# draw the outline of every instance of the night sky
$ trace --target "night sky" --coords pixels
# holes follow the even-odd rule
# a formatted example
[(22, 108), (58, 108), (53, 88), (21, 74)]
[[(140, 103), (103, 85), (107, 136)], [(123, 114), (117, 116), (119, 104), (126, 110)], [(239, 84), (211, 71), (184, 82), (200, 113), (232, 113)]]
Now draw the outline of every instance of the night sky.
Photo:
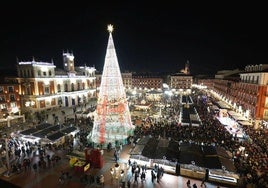
[(267, 31), (266, 27), (267, 23), (265, 6), (235, 6), (211, 5), (207, 6), (189, 5), (170, 3), (165, 5), (163, 1), (158, 4), (154, 2), (148, 5), (134, 1), (116, 3), (109, 1), (97, 4), (89, 3), (68, 3), (56, 4), (39, 2), (35, 4), (18, 1), (14, 3), (5, 3), (1, 5), (0, 18), (1, 24), (0, 39), (1, 67), (15, 67), (17, 59), (21, 61), (31, 61), (34, 56), (36, 61), (54, 62), (56, 66), (62, 68), (62, 52), (67, 50), (74, 53), (76, 66), (81, 65), (95, 66), (97, 70), (102, 71), (108, 39), (107, 24), (114, 24), (113, 38), (121, 71), (152, 72), (180, 72), (188, 59), (190, 64), (190, 70), (192, 74), (211, 74), (224, 69), (243, 69), (247, 65), (264, 64), (268, 63), (267, 53), (268, 49)]

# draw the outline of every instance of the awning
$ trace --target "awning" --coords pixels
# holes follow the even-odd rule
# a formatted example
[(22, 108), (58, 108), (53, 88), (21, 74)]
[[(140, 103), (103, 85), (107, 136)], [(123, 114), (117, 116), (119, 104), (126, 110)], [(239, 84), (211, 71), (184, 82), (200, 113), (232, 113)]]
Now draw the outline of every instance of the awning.
[(241, 125), (248, 126), (253, 126), (253, 124), (248, 121), (239, 121), (237, 122)]
[(134, 149), (132, 149), (132, 152), (131, 150), (130, 155), (141, 155), (145, 145), (136, 145)]
[(231, 117), (237, 121), (243, 121), (248, 120), (246, 118), (241, 115), (241, 114), (234, 111), (228, 111), (228, 113)]

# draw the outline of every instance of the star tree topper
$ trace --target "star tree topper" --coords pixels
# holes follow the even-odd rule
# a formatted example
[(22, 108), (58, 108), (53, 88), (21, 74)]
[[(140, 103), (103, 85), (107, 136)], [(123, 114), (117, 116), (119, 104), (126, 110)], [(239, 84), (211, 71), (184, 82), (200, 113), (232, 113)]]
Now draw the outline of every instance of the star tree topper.
[(114, 29), (113, 26), (114, 25), (109, 24), (107, 27), (107, 30), (110, 32), (108, 33), (112, 33)]

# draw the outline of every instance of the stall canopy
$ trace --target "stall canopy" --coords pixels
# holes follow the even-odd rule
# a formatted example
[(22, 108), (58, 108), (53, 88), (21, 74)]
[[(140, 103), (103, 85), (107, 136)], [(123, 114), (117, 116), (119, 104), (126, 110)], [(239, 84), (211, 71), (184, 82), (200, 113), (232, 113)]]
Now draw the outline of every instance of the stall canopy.
[(204, 157), (204, 165), (207, 167), (205, 168), (212, 169), (221, 169), (222, 167), (221, 163), (218, 156), (208, 156)]
[(239, 121), (246, 121), (247, 119), (241, 115), (241, 114), (234, 111), (228, 111), (228, 113), (234, 120)]
[(245, 126), (253, 126), (253, 124), (248, 121), (238, 121), (239, 124)]
[(156, 158), (156, 149), (158, 145), (158, 141), (160, 140), (154, 139), (150, 139), (145, 146), (142, 152), (142, 155), (149, 158), (154, 159)]
[(224, 150), (223, 148), (210, 145), (199, 145), (192, 143), (181, 143), (175, 140), (163, 139), (164, 138), (159, 139), (147, 137), (140, 139), (135, 147), (130, 153), (132, 158), (143, 159), (141, 158), (152, 159), (156, 161), (163, 161), (163, 159), (169, 161), (176, 161), (182, 164), (193, 164), (200, 167), (212, 169), (223, 169), (223, 165), (226, 170), (232, 172), (236, 172), (232, 159), (231, 161), (231, 154)]
[(187, 143), (184, 143), (180, 144), (180, 149), (179, 162), (182, 164), (192, 164), (193, 161), (195, 164), (196, 165), (202, 167), (204, 166), (203, 157), (202, 151), (199, 145)]
[(165, 139), (159, 139), (159, 140), (155, 154), (155, 158), (159, 159), (165, 157), (166, 159), (167, 149), (169, 144), (169, 140)]
[(174, 140), (170, 140), (169, 143), (167, 150), (166, 157), (169, 160), (173, 161), (177, 161), (178, 157), (180, 153), (179, 148), (179, 142)]
[(145, 146), (146, 145), (136, 145), (134, 149), (131, 150), (130, 155), (141, 155), (143, 150)]
[(224, 102), (222, 101), (217, 101), (216, 104), (219, 108), (224, 109), (231, 109), (231, 107)]

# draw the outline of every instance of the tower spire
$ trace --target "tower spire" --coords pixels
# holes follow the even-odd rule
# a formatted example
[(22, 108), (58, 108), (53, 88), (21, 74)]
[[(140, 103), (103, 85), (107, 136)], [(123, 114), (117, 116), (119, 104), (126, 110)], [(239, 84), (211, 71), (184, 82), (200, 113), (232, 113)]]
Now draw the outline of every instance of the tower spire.
[(190, 74), (190, 70), (189, 66), (190, 66), (189, 60), (188, 59), (185, 65), (185, 70), (186, 74)]

